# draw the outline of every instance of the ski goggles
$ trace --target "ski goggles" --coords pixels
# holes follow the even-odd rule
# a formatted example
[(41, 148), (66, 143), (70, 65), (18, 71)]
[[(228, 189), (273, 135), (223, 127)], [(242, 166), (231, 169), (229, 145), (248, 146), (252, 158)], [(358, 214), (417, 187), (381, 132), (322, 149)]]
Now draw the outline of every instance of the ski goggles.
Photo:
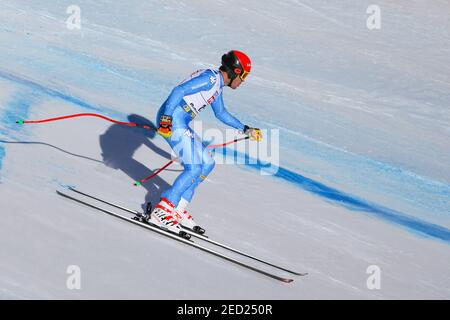
[(243, 82), (247, 76), (248, 76), (249, 72), (244, 70), (244, 72), (240, 75), (239, 76), (239, 77)]
[(236, 73), (243, 82), (248, 75), (249, 73), (249, 71), (243, 70), (242, 74), (241, 71), (241, 69), (237, 68), (235, 70), (234, 69), (235, 75)]

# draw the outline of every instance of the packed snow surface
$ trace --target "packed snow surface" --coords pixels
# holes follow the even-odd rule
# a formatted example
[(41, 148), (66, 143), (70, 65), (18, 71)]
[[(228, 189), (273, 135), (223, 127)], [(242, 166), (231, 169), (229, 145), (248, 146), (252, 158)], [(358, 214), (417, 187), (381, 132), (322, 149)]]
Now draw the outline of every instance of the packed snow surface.
[[(0, 11), (0, 299), (67, 299), (122, 298), (157, 299), (347, 299), (450, 298), (450, 21), (448, 1), (377, 1), (381, 20), (380, 29), (368, 29), (371, 1), (282, 0), (278, 1), (237, 0), (197, 1), (78, 1), (1, 0)], [(157, 201), (162, 190), (168, 188), (183, 167), (175, 164), (141, 187), (133, 187), (133, 182), (154, 172), (170, 159), (170, 149), (163, 139), (146, 130), (127, 127), (90, 117), (37, 124), (16, 124), (16, 120), (49, 118), (76, 113), (97, 113), (122, 121), (154, 124), (156, 112), (174, 86), (195, 70), (219, 65), (221, 55), (232, 48), (244, 51), (252, 58), (252, 73), (238, 90), (224, 89), (225, 105), (241, 122), (268, 130), (267, 143), (274, 135), (279, 137), (277, 164), (245, 156), (256, 142), (242, 142), (215, 153), (236, 159), (239, 163), (219, 165), (199, 188), (189, 210), (212, 238), (291, 269), (310, 274), (289, 284), (281, 283), (58, 196), (54, 191), (70, 185), (138, 211), (149, 201)], [(205, 132), (209, 128), (225, 129), (209, 109), (196, 118)], [(81, 289), (68, 289), (71, 266), (77, 266), (81, 272)], [(81, 29), (69, 29), (73, 4), (81, 10)], [(371, 265), (380, 271), (380, 289), (371, 289)]]

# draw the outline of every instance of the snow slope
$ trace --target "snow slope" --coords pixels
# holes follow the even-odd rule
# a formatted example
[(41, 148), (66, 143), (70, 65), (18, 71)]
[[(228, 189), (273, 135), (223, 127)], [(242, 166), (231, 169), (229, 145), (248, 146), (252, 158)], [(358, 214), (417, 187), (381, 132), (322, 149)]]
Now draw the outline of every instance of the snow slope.
[[(0, 227), (0, 298), (79, 298), (224, 299), (381, 298), (449, 298), (450, 186), (450, 114), (449, 3), (441, 1), (378, 2), (382, 15), (382, 30), (366, 29), (367, 1), (282, 1), (274, 2), (252, 1), (129, 1), (127, 6), (111, 1), (80, 1), (82, 29), (69, 31), (66, 27), (68, 1), (4, 1), (0, 2), (0, 211), (3, 217)], [(58, 197), (54, 191), (67, 183), (140, 211), (145, 200), (155, 201), (182, 168), (176, 165), (140, 189), (131, 184), (167, 162), (170, 150), (162, 139), (140, 129), (126, 128), (89, 117), (37, 125), (16, 126), (17, 119), (38, 119), (80, 112), (96, 112), (124, 121), (154, 121), (155, 113), (173, 86), (193, 70), (217, 64), (222, 53), (232, 48), (246, 50), (253, 59), (254, 69), (248, 81), (238, 91), (225, 90), (225, 103), (243, 122), (280, 131), (280, 168), (274, 176), (260, 174), (264, 165), (217, 165), (208, 182), (201, 186), (190, 209), (212, 237), (272, 261), (311, 275), (283, 285), (241, 268)], [(82, 272), (82, 290), (67, 290), (68, 265), (79, 265)], [(381, 290), (369, 290), (366, 285), (368, 265), (381, 267)], [(206, 110), (201, 116), (205, 127), (225, 128)]]

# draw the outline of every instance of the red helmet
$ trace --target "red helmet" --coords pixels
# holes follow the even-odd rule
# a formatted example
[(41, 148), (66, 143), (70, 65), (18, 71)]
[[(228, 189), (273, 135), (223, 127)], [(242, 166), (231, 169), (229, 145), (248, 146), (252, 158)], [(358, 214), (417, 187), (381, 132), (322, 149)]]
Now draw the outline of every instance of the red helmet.
[(222, 64), (221, 69), (227, 73), (228, 77), (232, 80), (239, 76), (242, 81), (246, 78), (249, 73), (251, 69), (251, 61), (249, 57), (244, 53), (240, 51), (236, 50), (232, 50), (222, 56)]

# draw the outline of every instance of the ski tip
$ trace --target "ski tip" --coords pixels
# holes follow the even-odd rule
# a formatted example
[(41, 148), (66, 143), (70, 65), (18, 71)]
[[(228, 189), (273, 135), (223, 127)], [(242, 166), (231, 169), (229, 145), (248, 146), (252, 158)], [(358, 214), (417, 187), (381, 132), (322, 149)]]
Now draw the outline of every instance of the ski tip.
[(135, 181), (134, 184), (136, 186), (140, 186), (143, 184), (139, 181)]
[(294, 281), (293, 279), (289, 279), (285, 278), (280, 280), (285, 283), (290, 283)]
[(19, 124), (24, 124), (24, 120), (17, 120), (16, 123)]
[(307, 273), (300, 273), (292, 271), (289, 272), (291, 273), (298, 276), (305, 276), (309, 274)]

